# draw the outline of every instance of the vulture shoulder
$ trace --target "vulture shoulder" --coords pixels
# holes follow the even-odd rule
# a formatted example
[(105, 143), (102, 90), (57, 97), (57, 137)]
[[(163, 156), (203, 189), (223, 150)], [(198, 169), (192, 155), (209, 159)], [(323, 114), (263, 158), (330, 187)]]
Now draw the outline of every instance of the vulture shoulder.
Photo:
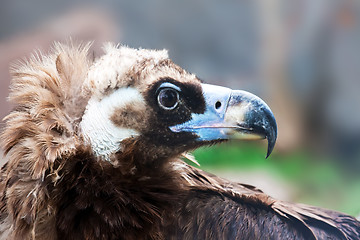
[(351, 239), (355, 240), (360, 238), (360, 222), (353, 217), (338, 212), (302, 204), (296, 204), (274, 199), (264, 193), (255, 187), (249, 185), (231, 182), (193, 167), (182, 165), (186, 169), (187, 176), (183, 178), (188, 182), (190, 188), (189, 192), (180, 208), (177, 220), (178, 228), (183, 230), (180, 235), (184, 239), (335, 239)]

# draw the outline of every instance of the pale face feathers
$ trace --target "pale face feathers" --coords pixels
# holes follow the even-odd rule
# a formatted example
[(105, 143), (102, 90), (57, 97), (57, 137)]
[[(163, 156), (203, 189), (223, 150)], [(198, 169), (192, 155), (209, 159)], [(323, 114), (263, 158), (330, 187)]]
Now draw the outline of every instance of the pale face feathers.
[[(111, 154), (121, 150), (121, 142), (125, 139), (141, 135), (137, 130), (136, 122), (133, 126), (120, 126), (113, 122), (111, 118), (117, 112), (121, 113), (127, 110), (132, 112), (132, 107), (141, 106), (145, 111), (145, 102), (143, 97), (135, 88), (129, 87), (124, 87), (116, 90), (112, 93), (99, 100), (95, 95), (89, 101), (82, 119), (80, 126), (81, 131), (85, 138), (85, 139), (91, 146), (96, 155), (105, 157), (108, 160)], [(139, 112), (140, 116), (144, 113)], [(124, 109), (129, 107), (131, 109)]]

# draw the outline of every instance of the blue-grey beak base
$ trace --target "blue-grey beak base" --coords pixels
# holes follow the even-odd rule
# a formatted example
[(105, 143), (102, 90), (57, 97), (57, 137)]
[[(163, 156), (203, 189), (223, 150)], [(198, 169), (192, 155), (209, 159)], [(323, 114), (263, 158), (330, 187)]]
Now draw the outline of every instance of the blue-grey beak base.
[(207, 84), (202, 84), (203, 93), (206, 104), (206, 109), (204, 113), (200, 114), (193, 113), (191, 116), (191, 120), (182, 124), (170, 127), (173, 132), (182, 132), (180, 131), (191, 132), (198, 136), (197, 137), (199, 141), (206, 141), (221, 140), (226, 139), (227, 132), (227, 128), (224, 124), (225, 113), (227, 108), (228, 103), (230, 99), (232, 90), (228, 88)]
[(197, 136), (197, 141), (215, 141), (233, 139), (262, 139), (266, 138), (268, 141), (267, 157), (270, 155), (275, 145), (277, 134), (277, 125), (273, 114), (267, 104), (258, 97), (245, 91), (233, 90), (223, 87), (207, 84), (202, 84), (203, 92), (206, 103), (206, 109), (204, 113), (200, 114), (193, 113), (191, 120), (181, 124), (170, 127), (170, 130), (174, 132), (190, 132)]

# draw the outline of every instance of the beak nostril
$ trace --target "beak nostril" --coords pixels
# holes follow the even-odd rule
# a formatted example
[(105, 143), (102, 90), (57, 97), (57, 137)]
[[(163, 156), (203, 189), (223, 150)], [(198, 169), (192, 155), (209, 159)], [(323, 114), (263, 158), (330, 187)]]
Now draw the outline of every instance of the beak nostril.
[(215, 108), (218, 109), (220, 108), (222, 104), (220, 103), (222, 102), (218, 101), (215, 103)]

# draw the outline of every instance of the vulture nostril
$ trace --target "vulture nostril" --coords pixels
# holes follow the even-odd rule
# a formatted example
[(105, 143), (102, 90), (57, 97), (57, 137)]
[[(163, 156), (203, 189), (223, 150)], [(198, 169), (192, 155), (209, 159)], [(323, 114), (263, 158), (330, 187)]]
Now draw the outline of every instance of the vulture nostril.
[(220, 108), (222, 104), (220, 103), (222, 102), (218, 101), (215, 103), (215, 108), (218, 109)]

